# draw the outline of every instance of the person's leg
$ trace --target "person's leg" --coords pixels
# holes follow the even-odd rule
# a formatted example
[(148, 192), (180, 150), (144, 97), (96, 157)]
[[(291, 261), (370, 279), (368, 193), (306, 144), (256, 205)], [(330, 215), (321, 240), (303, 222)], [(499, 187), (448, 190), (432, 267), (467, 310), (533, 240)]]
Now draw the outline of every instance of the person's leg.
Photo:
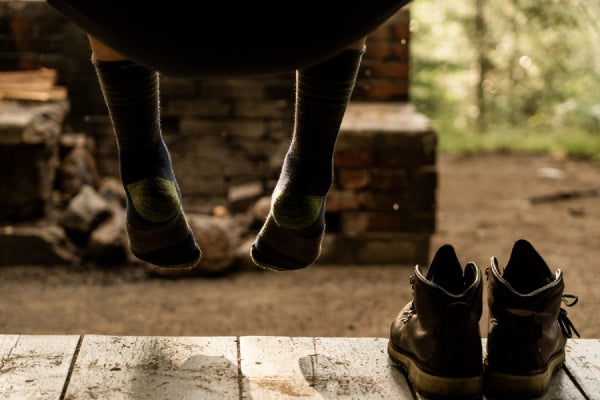
[(118, 146), (121, 178), (127, 194), (127, 229), (131, 250), (139, 259), (161, 267), (187, 268), (196, 265), (202, 255), (182, 210), (181, 195), (173, 170), (169, 153), (162, 137), (160, 124), (159, 101), (159, 74), (135, 63), (90, 36), (90, 42), (92, 49), (92, 59), (113, 126)]
[(365, 38), (323, 62), (296, 72), (296, 84), (295, 125), (291, 144), (285, 158), (279, 180), (272, 195), (271, 212), (251, 248), (251, 257), (259, 267), (275, 270), (290, 270), (303, 268), (313, 263), (319, 255), (322, 237), (325, 229), (325, 199), (333, 179), (333, 157), (335, 145), (343, 116), (352, 93), (365, 46)]

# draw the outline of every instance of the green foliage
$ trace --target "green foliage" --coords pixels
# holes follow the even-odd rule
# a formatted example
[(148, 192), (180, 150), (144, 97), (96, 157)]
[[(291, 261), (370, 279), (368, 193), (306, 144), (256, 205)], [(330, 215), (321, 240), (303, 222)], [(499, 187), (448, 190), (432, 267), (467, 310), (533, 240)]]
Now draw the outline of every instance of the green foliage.
[[(498, 149), (526, 151), (550, 151), (595, 158), (600, 154), (600, 14), (600, 3), (581, 0), (504, 0), (500, 1), (484, 0), (421, 0), (411, 3), (412, 25), (413, 29), (411, 41), (412, 57), (411, 98), (419, 110), (429, 116), (438, 130), (442, 149), (470, 151)], [(478, 16), (483, 23), (477, 23)]]

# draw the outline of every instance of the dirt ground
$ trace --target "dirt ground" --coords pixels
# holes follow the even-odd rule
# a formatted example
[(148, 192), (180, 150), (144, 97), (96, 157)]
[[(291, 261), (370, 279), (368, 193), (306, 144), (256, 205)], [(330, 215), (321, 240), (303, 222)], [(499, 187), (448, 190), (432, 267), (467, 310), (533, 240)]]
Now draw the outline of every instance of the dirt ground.
[[(65, 267), (8, 267), (0, 269), (0, 333), (60, 334), (171, 335), (254, 335), (387, 337), (390, 322), (410, 297), (409, 277), (415, 266), (331, 266), (318, 264), (301, 271), (278, 273), (243, 268), (219, 278), (162, 279), (149, 276), (141, 266), (130, 266), (108, 270)], [(562, 190), (600, 189), (600, 167), (587, 162), (557, 159), (549, 156), (494, 154), (460, 158), (441, 154), (438, 161), (439, 175), (437, 232), (432, 238), (431, 254), (443, 243), (453, 244), (462, 263), (473, 261), (485, 270), (491, 256), (497, 256), (502, 267), (506, 264), (514, 240), (527, 238), (539, 251), (553, 269), (560, 268), (564, 271), (567, 293), (576, 293), (581, 301), (567, 312), (584, 338), (600, 337), (600, 275), (596, 269), (600, 268), (600, 196), (591, 196), (532, 204), (529, 198), (554, 194)], [(481, 324), (483, 337), (487, 332), (485, 310)]]

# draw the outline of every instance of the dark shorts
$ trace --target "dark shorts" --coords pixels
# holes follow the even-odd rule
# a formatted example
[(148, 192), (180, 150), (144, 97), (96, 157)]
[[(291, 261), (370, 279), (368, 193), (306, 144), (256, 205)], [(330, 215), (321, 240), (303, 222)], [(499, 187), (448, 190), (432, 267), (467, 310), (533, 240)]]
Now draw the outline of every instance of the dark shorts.
[(125, 0), (48, 0), (49, 3), (82, 29), (136, 62), (168, 75), (195, 76), (259, 75), (290, 71), (322, 61), (368, 34), (406, 4), (410, 0), (288, 0), (233, 1), (229, 0), (187, 1), (175, 0), (158, 2)]

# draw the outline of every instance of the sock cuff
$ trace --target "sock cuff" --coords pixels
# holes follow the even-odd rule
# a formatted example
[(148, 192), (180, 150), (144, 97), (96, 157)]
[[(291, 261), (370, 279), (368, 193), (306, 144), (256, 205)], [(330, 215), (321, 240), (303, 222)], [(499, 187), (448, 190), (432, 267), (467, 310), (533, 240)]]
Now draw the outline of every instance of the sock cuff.
[(92, 57), (92, 63), (95, 68), (102, 89), (108, 102), (119, 103), (130, 103), (136, 101), (140, 98), (152, 96), (158, 96), (159, 78), (157, 72), (149, 69), (130, 60), (104, 61)]

